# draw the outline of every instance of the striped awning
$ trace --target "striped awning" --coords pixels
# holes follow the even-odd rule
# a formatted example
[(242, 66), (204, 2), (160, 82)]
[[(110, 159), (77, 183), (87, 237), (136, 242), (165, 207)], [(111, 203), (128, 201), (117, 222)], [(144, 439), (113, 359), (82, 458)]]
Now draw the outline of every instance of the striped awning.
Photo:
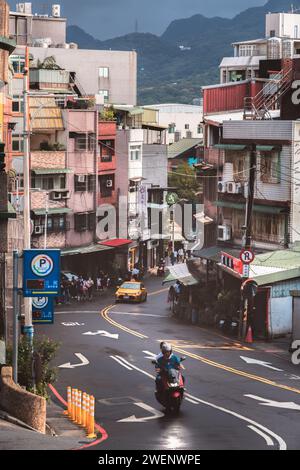
[(64, 130), (64, 126), (63, 122), (62, 111), (57, 105), (54, 98), (50, 97), (40, 97), (29, 97), (29, 102), (30, 116), (31, 126), (32, 130), (36, 131), (59, 130)]

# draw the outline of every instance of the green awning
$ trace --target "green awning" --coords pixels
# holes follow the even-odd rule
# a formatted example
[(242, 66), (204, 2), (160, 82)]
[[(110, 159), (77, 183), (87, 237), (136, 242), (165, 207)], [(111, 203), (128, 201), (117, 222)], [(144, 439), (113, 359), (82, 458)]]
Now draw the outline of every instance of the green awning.
[(246, 145), (232, 144), (217, 144), (213, 146), (215, 147), (213, 148), (217, 149), (224, 150), (241, 151), (246, 149)]
[(50, 174), (67, 174), (72, 173), (72, 170), (67, 168), (62, 169), (54, 168), (47, 168), (43, 169), (42, 168), (38, 169), (34, 169), (31, 171), (37, 175)]
[(163, 282), (163, 285), (170, 282), (174, 282), (177, 280), (179, 280), (183, 285), (188, 286), (197, 285), (198, 283), (198, 281), (191, 275), (181, 278), (178, 279), (177, 277), (173, 276), (173, 274), (169, 273), (165, 278)]
[[(287, 211), (285, 208), (276, 206), (258, 205), (254, 205), (253, 207), (253, 211), (255, 212), (269, 214), (280, 214), (287, 213)], [(215, 200), (214, 205), (218, 207), (231, 208), (233, 209), (245, 211), (246, 207), (246, 203), (239, 203), (228, 201), (216, 201)]]
[(70, 248), (61, 250), (61, 256), (70, 256), (86, 254), (113, 250), (113, 248), (111, 247), (106, 246), (97, 244), (93, 244), (88, 246), (75, 248)]
[[(59, 208), (49, 208), (48, 210), (48, 214), (51, 215), (62, 214), (66, 214), (71, 212), (73, 211), (69, 208), (63, 207)], [(42, 209), (33, 209), (32, 212), (37, 216), (45, 215), (46, 213), (46, 209), (44, 208)]]

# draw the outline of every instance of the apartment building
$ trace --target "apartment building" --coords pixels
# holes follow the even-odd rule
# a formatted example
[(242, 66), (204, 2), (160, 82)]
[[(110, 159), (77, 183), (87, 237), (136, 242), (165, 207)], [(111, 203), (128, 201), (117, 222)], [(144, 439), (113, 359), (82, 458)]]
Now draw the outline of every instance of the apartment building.
[(167, 135), (166, 133), (167, 145), (172, 144), (182, 139), (201, 139), (203, 136), (203, 127), (202, 123), (203, 119), (203, 107), (199, 106), (175, 103), (165, 103), (167, 104), (148, 105), (145, 108), (158, 110), (158, 123), (167, 128)]
[(227, 57), (223, 58), (219, 66), (220, 72), (220, 83), (225, 83), (255, 79), (258, 75), (259, 67), (261, 60), (275, 59), (275, 60), (300, 58), (300, 14), (292, 13), (269, 13), (266, 15), (265, 28), (265, 37), (252, 40), (233, 43), (234, 53), (234, 57)]

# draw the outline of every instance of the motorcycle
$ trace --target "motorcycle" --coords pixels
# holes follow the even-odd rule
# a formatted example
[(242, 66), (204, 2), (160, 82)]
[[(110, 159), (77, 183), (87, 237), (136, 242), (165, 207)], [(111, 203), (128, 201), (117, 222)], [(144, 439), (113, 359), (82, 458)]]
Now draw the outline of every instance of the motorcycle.
[[(160, 371), (161, 377), (161, 383), (159, 387), (158, 386), (155, 395), (156, 399), (161, 405), (165, 407), (167, 411), (172, 411), (178, 414), (183, 399), (185, 390), (184, 385), (184, 379), (180, 370), (172, 368), (173, 369), (163, 369)], [(155, 361), (151, 362), (158, 368), (161, 366)], [(180, 362), (182, 362), (186, 359), (181, 357)]]
[(217, 327), (225, 334), (231, 335), (232, 336), (236, 336), (238, 335), (239, 327), (239, 319), (236, 317), (222, 317), (217, 319)]

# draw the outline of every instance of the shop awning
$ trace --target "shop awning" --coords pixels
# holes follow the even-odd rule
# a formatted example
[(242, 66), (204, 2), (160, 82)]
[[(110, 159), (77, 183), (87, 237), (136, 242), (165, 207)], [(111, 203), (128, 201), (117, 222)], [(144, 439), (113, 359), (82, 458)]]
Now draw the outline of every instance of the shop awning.
[[(69, 208), (62, 207), (60, 208), (49, 208), (48, 211), (48, 215), (53, 215), (66, 214), (71, 212), (73, 211)], [(40, 209), (32, 209), (32, 212), (37, 216), (45, 215), (46, 213), (46, 209), (44, 208)]]
[(99, 245), (101, 245), (114, 248), (123, 246), (131, 244), (132, 240), (124, 239), (113, 239), (109, 240), (98, 242)]
[(263, 145), (260, 145), (256, 146), (256, 151), (266, 152), (270, 152), (275, 149), (277, 148), (278, 150), (278, 146), (276, 147), (277, 146)]
[(213, 146), (215, 147), (213, 148), (217, 149), (224, 150), (241, 151), (246, 149), (246, 145), (232, 144), (217, 144)]
[(70, 169), (66, 168), (62, 169), (54, 168), (41, 168), (37, 169), (32, 169), (32, 172), (37, 175), (41, 175), (46, 174), (44, 175), (51, 174), (68, 174), (74, 172)]
[(179, 280), (182, 284), (186, 286), (190, 286), (198, 284), (198, 282), (193, 276), (188, 269), (187, 265), (185, 264), (179, 264), (172, 266), (168, 266), (169, 273), (166, 277), (163, 282), (163, 284), (170, 282), (175, 282), (173, 281)]
[(89, 246), (74, 248), (70, 248), (61, 250), (61, 255), (64, 256), (68, 256), (81, 255), (99, 252), (110, 251), (112, 248), (99, 245), (100, 244), (94, 244)]
[[(221, 258), (221, 252), (225, 251), (224, 250), (224, 247), (220, 246), (211, 246), (213, 247), (204, 248), (200, 250), (196, 251), (198, 250), (193, 251), (193, 256), (195, 257), (213, 261), (215, 262), (219, 262)], [(226, 247), (226, 252), (230, 255), (235, 257), (239, 257), (240, 251), (240, 250), (233, 249), (229, 248)]]
[[(287, 209), (283, 207), (274, 206), (260, 205), (254, 205), (253, 207), (253, 211), (255, 212), (269, 214), (280, 214), (287, 213)], [(215, 201), (214, 204), (218, 207), (232, 208), (233, 209), (241, 210), (245, 211), (246, 207), (246, 204), (242, 203), (238, 203), (229, 201)]]

